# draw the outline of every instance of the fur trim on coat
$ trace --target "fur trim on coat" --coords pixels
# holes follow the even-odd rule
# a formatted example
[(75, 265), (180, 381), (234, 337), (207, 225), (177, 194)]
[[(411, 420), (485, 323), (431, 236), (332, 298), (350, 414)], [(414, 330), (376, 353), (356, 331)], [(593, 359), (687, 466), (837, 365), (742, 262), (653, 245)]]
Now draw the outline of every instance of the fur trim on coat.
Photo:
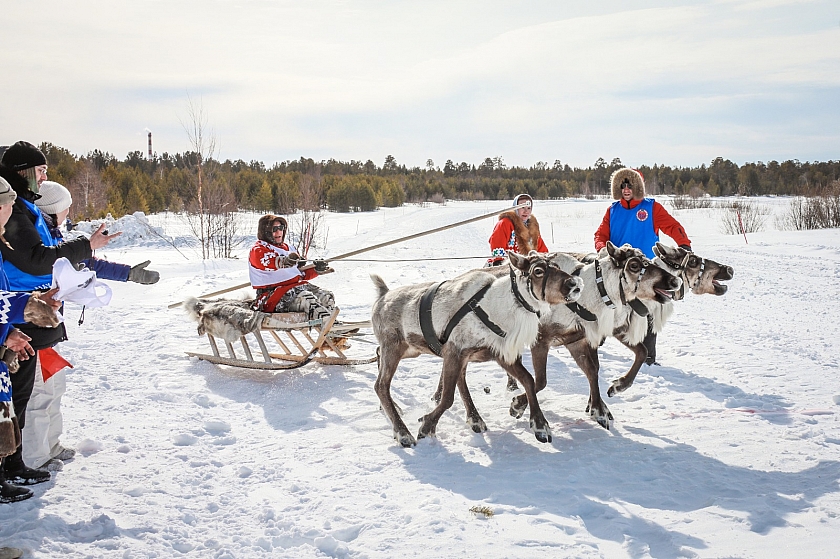
[(532, 250), (537, 251), (540, 237), (540, 231), (537, 219), (532, 215), (528, 218), (527, 226), (517, 214), (516, 211), (510, 210), (499, 215), (499, 219), (508, 219), (513, 225), (517, 248), (517, 252), (526, 255)]
[(17, 418), (15, 415), (13, 405), (11, 401), (0, 402), (0, 458), (13, 454), (21, 442), (21, 432), (19, 427)]
[(622, 194), (620, 186), (627, 179), (632, 186), (633, 194), (633, 199), (638, 200), (644, 199), (646, 195), (644, 179), (640, 172), (631, 168), (621, 168), (612, 173), (610, 180), (613, 199), (618, 200), (622, 199)]

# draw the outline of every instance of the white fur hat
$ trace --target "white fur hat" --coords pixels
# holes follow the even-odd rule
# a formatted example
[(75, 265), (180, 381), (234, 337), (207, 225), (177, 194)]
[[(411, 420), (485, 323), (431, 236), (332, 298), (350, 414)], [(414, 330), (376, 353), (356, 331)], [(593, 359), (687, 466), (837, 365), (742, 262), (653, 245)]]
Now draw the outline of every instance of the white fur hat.
[(44, 181), (40, 186), (39, 194), (42, 196), (34, 202), (41, 210), (47, 214), (54, 215), (70, 207), (72, 203), (72, 197), (69, 191), (62, 185), (53, 181)]
[(13, 204), (17, 197), (16, 193), (8, 182), (4, 178), (0, 177), (0, 206), (4, 206), (9, 204)]

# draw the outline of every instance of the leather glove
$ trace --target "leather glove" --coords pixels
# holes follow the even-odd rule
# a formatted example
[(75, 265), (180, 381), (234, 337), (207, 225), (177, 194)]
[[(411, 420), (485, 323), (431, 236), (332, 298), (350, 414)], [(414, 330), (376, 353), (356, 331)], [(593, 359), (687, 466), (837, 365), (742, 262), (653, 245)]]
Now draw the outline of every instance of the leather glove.
[(317, 259), (313, 261), (316, 272), (320, 274), (323, 273), (328, 273), (325, 271), (329, 269), (333, 271), (328, 265), (328, 261), (321, 259)]
[(691, 246), (686, 244), (679, 245), (679, 247), (687, 251), (688, 252), (693, 252)]
[(153, 284), (159, 281), (160, 276), (157, 271), (147, 270), (146, 268), (150, 263), (149, 259), (144, 262), (131, 267), (128, 278), (128, 281), (134, 282), (147, 285), (149, 284)]
[(278, 259), (282, 267), (290, 267), (297, 266), (301, 258), (299, 254), (295, 252), (291, 252), (291, 253)]

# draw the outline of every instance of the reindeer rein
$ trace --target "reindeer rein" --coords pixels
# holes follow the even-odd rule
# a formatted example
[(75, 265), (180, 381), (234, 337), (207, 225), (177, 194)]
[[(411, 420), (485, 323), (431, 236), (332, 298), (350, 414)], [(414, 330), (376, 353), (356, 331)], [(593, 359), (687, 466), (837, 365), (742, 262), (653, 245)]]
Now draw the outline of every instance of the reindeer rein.
[[(511, 290), (515, 298), (525, 310), (535, 314), (540, 318), (540, 312), (529, 305), (518, 289), (513, 266), (510, 264)], [(530, 277), (527, 280), (528, 290), (533, 294)], [(538, 297), (534, 296), (535, 300)]]

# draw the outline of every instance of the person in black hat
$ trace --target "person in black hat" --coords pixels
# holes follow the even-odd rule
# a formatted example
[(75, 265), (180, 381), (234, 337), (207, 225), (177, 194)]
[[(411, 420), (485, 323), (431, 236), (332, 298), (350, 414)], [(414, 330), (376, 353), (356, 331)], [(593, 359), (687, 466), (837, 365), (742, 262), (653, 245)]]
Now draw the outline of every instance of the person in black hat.
[[(88, 238), (82, 237), (67, 242), (57, 242), (52, 236), (41, 212), (34, 203), (39, 197), (39, 185), (47, 179), (47, 159), (39, 149), (29, 142), (19, 141), (7, 148), (0, 160), (0, 176), (8, 182), (17, 194), (11, 215), (6, 225), (5, 238), (8, 244), (0, 243), (0, 252), (3, 258), (3, 268), (9, 280), (11, 292), (38, 292), (50, 289), (52, 278), (52, 267), (57, 259), (65, 257), (74, 265), (92, 256), (93, 250), (106, 246), (110, 240), (121, 233), (104, 234), (104, 224)], [(26, 408), (32, 392), (36, 369), (36, 358), (21, 362), (20, 370), (12, 376), (13, 402), (21, 429), (25, 427)], [(22, 457), (22, 447), (18, 446), (16, 452), (5, 459), (2, 466), (6, 481), (20, 485), (31, 485), (50, 480), (49, 471), (27, 467)], [(64, 323), (54, 327), (39, 327), (28, 324), (15, 325), (30, 338), (32, 347), (36, 350), (49, 348), (67, 339)]]

